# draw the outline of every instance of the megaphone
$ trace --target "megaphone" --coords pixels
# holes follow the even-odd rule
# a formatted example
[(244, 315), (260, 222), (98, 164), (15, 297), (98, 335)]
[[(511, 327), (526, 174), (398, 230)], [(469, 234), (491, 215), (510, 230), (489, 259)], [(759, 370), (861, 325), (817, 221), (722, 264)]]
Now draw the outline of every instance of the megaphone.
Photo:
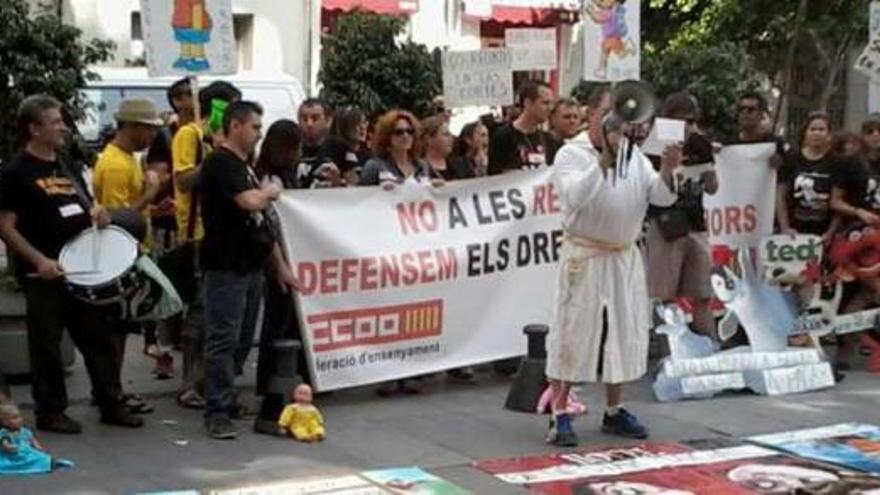
[[(606, 131), (627, 124), (641, 124), (647, 122), (653, 117), (657, 107), (656, 98), (650, 84), (635, 80), (625, 80), (614, 85), (611, 94), (611, 110), (603, 126)], [(629, 125), (620, 140), (618, 146), (614, 174), (612, 184), (616, 184), (617, 178), (624, 179), (628, 176), (628, 169), (633, 153), (635, 133), (634, 125)]]
[(611, 112), (619, 119), (627, 123), (644, 123), (652, 118), (657, 108), (656, 98), (650, 85), (637, 80), (625, 80), (614, 85), (611, 95)]

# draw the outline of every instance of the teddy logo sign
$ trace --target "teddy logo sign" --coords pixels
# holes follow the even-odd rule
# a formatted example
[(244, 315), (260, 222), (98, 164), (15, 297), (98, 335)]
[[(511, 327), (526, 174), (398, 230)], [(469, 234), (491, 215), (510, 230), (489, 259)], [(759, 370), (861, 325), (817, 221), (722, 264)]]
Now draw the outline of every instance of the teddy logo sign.
[(783, 235), (767, 236), (762, 243), (762, 254), (761, 258), (765, 269), (765, 278), (772, 284), (782, 285), (799, 284), (806, 282), (814, 282), (820, 275), (824, 249), (822, 240), (819, 236), (811, 235), (799, 235), (795, 236)]

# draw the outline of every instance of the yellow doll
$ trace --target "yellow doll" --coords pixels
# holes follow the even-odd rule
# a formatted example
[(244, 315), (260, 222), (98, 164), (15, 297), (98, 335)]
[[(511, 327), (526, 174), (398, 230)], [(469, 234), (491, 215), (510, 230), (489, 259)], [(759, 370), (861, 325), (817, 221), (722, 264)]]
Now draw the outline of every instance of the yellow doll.
[(326, 437), (323, 418), (320, 412), (312, 403), (312, 388), (306, 384), (300, 384), (295, 388), (292, 396), (294, 403), (287, 405), (283, 410), (278, 422), (281, 435), (289, 435), (298, 441), (307, 442), (322, 441)]

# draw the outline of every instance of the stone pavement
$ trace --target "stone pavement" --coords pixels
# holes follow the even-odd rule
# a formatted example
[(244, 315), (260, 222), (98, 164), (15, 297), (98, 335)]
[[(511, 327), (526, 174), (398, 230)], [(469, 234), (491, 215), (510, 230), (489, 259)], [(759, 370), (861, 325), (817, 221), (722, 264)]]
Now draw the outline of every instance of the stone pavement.
[[(79, 359), (68, 381), (74, 404), (69, 413), (84, 423), (82, 436), (39, 435), (54, 454), (76, 461), (75, 469), (37, 477), (0, 479), (0, 494), (126, 494), (154, 490), (227, 488), (256, 485), (297, 478), (350, 473), (388, 467), (419, 466), (477, 494), (505, 494), (526, 493), (509, 485), (505, 485), (470, 467), (471, 462), (484, 459), (551, 452), (543, 442), (547, 418), (503, 410), (509, 381), (486, 371), (478, 373), (479, 385), (464, 385), (448, 382), (442, 374), (429, 378), (422, 396), (379, 399), (370, 387), (344, 391), (320, 398), (318, 403), (325, 415), (329, 437), (322, 444), (308, 445), (251, 433), (251, 421), (239, 422), (240, 436), (236, 442), (210, 440), (203, 433), (200, 413), (177, 408), (172, 394), (177, 381), (155, 382), (149, 375), (150, 361), (140, 354), (141, 344), (134, 337), (130, 342), (125, 377), (128, 389), (150, 396), (156, 408), (143, 430), (128, 431), (99, 425), (96, 410), (88, 405), (88, 383)], [(854, 421), (880, 424), (880, 392), (876, 376), (857, 370), (832, 390), (775, 398), (738, 394), (710, 400), (663, 404), (654, 401), (647, 379), (631, 389), (629, 405), (652, 428), (652, 441), (672, 441), (724, 436), (740, 436)], [(589, 387), (580, 395), (597, 412), (575, 423), (584, 445), (619, 445), (629, 443), (597, 432), (601, 413), (595, 407), (602, 395)], [(27, 386), (17, 386), (13, 393), (25, 407), (30, 400)], [(242, 383), (253, 383), (253, 369), (251, 364)], [(253, 401), (252, 391), (245, 395)]]

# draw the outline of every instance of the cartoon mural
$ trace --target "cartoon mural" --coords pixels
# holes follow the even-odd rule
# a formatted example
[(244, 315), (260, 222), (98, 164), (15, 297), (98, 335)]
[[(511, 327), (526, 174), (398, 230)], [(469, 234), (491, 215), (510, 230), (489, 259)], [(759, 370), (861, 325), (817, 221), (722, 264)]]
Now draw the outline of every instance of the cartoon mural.
[(192, 72), (202, 72), (210, 69), (210, 64), (206, 55), (205, 47), (210, 41), (213, 25), (211, 16), (206, 7), (206, 0), (175, 0), (173, 13), (172, 24), (175, 40), (180, 43), (180, 56), (174, 64), (175, 68), (182, 69)]
[(589, 0), (585, 3), (584, 18), (591, 20), (584, 23), (585, 61), (584, 76), (588, 79), (604, 81), (614, 81), (626, 79), (638, 79), (639, 65), (639, 12), (640, 4), (639, 0)]

